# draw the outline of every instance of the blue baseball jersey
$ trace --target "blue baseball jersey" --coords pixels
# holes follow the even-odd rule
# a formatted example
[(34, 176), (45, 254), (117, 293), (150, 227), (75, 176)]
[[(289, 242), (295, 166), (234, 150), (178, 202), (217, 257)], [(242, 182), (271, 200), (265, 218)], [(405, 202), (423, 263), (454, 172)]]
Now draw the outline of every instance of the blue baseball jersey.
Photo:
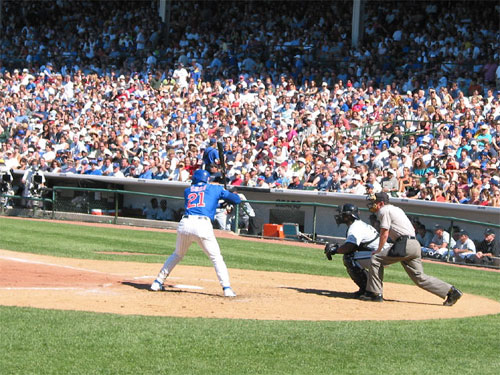
[(207, 166), (214, 163), (216, 159), (219, 159), (219, 155), (218, 150), (212, 147), (208, 147), (205, 151), (203, 155), (203, 161), (205, 164)]
[(186, 188), (184, 192), (185, 203), (185, 215), (192, 215), (207, 216), (213, 221), (218, 202), (221, 199), (228, 201), (234, 204), (238, 204), (242, 201), (239, 196), (226, 190), (222, 186), (203, 183), (198, 183)]

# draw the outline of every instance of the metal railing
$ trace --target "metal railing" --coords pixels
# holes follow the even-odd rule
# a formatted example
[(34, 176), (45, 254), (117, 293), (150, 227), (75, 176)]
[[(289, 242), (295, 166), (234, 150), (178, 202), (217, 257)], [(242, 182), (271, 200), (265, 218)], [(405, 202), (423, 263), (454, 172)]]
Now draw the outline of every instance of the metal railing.
[[(13, 195), (1, 194), (1, 197), (18, 200), (23, 200), (38, 201), (44, 203), (44, 210), (48, 203), (51, 207), (53, 217), (57, 210), (59, 198), (57, 192), (65, 191), (95, 193), (103, 193), (113, 195), (113, 207), (115, 222), (118, 218), (120, 209), (118, 195), (123, 195), (127, 194), (152, 198), (162, 198), (183, 201), (184, 197), (161, 194), (115, 189), (91, 188), (87, 188), (64, 186), (55, 186), (49, 190), (52, 194), (51, 198), (45, 197), (40, 198), (32, 197), (25, 197), (17, 195)], [(454, 224), (458, 222), (484, 226), (499, 229), (500, 224), (490, 223), (454, 217), (410, 212), (405, 213), (410, 217), (419, 217), (448, 221), (450, 224), (449, 228), (453, 228)], [(339, 205), (314, 202), (300, 202), (300, 206), (313, 207), (312, 219), (312, 236), (315, 240), (318, 235), (316, 232), (317, 212), (317, 208), (327, 208), (335, 210), (339, 207)], [(294, 202), (267, 201), (263, 200), (242, 200), (243, 203), (278, 206), (290, 206)], [(241, 211), (240, 204), (235, 207), (235, 216), (238, 220)], [(84, 209), (85, 213), (90, 213), (92, 207), (89, 203)], [(368, 212), (368, 209), (360, 207), (359, 210)]]
[[(185, 201), (183, 197), (176, 196), (115, 189), (91, 188), (87, 188), (63, 186), (54, 186), (51, 190), (51, 198), (45, 197), (39, 198), (2, 194), (1, 197), (6, 197), (13, 200), (20, 200), (41, 202), (41, 207), (33, 206), (33, 210), (43, 210), (43, 212), (51, 212), (52, 218), (55, 218), (56, 211), (65, 211), (65, 205), (60, 203), (65, 201), (59, 194), (65, 191), (78, 192), (82, 192), (86, 194), (95, 193), (102, 193), (105, 197), (112, 196), (112, 202), (107, 201), (107, 206), (112, 208), (113, 223), (117, 225), (120, 212), (120, 195), (132, 195), (181, 201)], [(412, 212), (405, 212), (409, 217), (433, 219), (434, 220), (449, 222), (449, 232), (452, 237), (454, 233), (454, 227), (456, 223), (466, 223), (470, 225), (478, 225), (482, 227), (488, 227), (500, 229), (500, 224), (490, 223), (454, 217)], [(312, 214), (308, 219), (312, 220), (312, 233), (308, 233), (308, 237), (315, 241), (320, 237), (329, 237), (325, 234), (317, 234), (318, 208), (324, 208), (332, 210), (331, 216), (333, 217), (339, 205), (314, 202), (298, 202), (301, 206), (312, 207)], [(290, 206), (293, 202), (270, 201), (260, 200), (242, 200), (241, 204), (235, 206), (234, 221), (232, 231), (238, 234), (240, 233), (238, 224), (242, 210), (240, 206), (244, 203), (265, 206), (281, 206), (285, 207)], [(94, 207), (103, 207), (103, 205), (87, 200), (85, 204), (79, 207), (79, 212), (90, 214)], [(451, 240), (448, 244), (448, 251), (445, 261), (450, 262)], [(368, 212), (368, 208), (358, 208), (363, 212)], [(2, 205), (1, 209), (3, 213), (5, 209)]]
[[(43, 196), (39, 197), (30, 196), (28, 197), (18, 195), (6, 194), (0, 194), (0, 198), (2, 198), (2, 203), (0, 206), (0, 213), (4, 213), (9, 208), (18, 207), (20, 206), (32, 209), (34, 215), (38, 211), (46, 212), (48, 210), (46, 208), (48, 205), (53, 206), (53, 199), (44, 197)], [(17, 202), (24, 202), (24, 204), (14, 204)], [(4, 197), (7, 201), (3, 201)], [(32, 203), (26, 203), (30, 201)]]
[[(120, 208), (119, 203), (118, 195), (121, 194), (123, 195), (126, 194), (159, 198), (171, 199), (176, 200), (184, 200), (184, 198), (182, 197), (159, 194), (146, 193), (135, 191), (130, 191), (115, 189), (89, 188), (84, 188), (61, 186), (54, 186), (52, 189), (52, 203), (53, 201), (52, 210), (52, 215), (54, 218), (58, 200), (57, 195), (57, 191), (74, 191), (85, 192), (98, 193), (113, 194), (113, 201), (114, 223), (116, 224), (118, 220)], [(86, 209), (87, 213), (91, 214), (91, 207), (87, 201)]]
[[(449, 221), (449, 230), (450, 238), (453, 238), (455, 224), (456, 222), (465, 223), (473, 225), (479, 225), (485, 227), (500, 229), (500, 224), (490, 223), (454, 217), (420, 213), (410, 212), (405, 212), (409, 218), (419, 218), (436, 219), (440, 221)], [(317, 212), (317, 207), (324, 207), (336, 209), (340, 206), (338, 205), (333, 205), (318, 203), (300, 202), (300, 206), (313, 206), (313, 215), (312, 219), (313, 223), (313, 231), (310, 235), (313, 241), (317, 241), (318, 235), (316, 232)], [(290, 202), (263, 201), (259, 200), (243, 200), (240, 204), (245, 203), (267, 205), (290, 205)], [(449, 240), (447, 254), (445, 259), (446, 263), (450, 261), (451, 250), (451, 242)], [(239, 223), (239, 208), (237, 205), (235, 213), (236, 218), (234, 222)], [(370, 212), (367, 208), (359, 208), (360, 211)], [(238, 234), (237, 226), (233, 228), (234, 232)]]
[[(419, 218), (422, 217), (435, 219), (442, 220), (449, 220), (450, 224), (450, 228), (453, 228), (455, 222), (461, 222), (495, 228), (500, 229), (500, 224), (489, 223), (467, 219), (457, 218), (455, 217), (426, 214), (411, 212), (405, 212), (410, 217), (415, 217)], [(318, 203), (304, 202), (300, 202), (301, 206), (313, 206), (313, 231), (312, 235), (314, 239), (318, 236), (315, 232), (317, 216), (316, 208), (320, 207), (324, 207), (336, 209), (340, 206), (338, 205), (333, 205)], [(241, 204), (247, 202), (251, 204), (273, 205), (290, 205), (290, 202), (267, 201), (255, 200), (242, 200)], [(367, 208), (359, 208), (360, 211), (370, 212)], [(236, 216), (240, 215), (238, 206), (236, 209)], [(452, 235), (453, 231), (449, 234)]]

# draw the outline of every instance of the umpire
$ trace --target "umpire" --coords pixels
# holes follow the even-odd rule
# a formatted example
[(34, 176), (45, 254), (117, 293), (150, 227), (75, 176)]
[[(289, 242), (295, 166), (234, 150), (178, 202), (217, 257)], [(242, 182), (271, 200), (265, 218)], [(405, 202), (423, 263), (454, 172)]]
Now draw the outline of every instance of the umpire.
[[(416, 285), (434, 294), (446, 299), (443, 304), (447, 306), (452, 306), (459, 300), (463, 293), (451, 285), (434, 277), (429, 276), (424, 273), (421, 260), (421, 248), (419, 243), (416, 239), (414, 227), (402, 209), (393, 205), (389, 204), (389, 197), (386, 193), (383, 192), (368, 196), (368, 207), (371, 212), (376, 213), (380, 222), (380, 235), (378, 248), (373, 254), (369, 271), (366, 293), (360, 297), (361, 300), (382, 302), (383, 280), (384, 267), (400, 261), (405, 270)], [(389, 237), (394, 245), (388, 250), (384, 246), (387, 242)]]

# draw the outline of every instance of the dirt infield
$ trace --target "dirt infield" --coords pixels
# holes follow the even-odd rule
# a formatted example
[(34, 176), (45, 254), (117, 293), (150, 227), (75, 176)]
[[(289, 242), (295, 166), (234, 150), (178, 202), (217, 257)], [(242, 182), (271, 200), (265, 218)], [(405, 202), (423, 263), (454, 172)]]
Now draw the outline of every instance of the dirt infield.
[(224, 298), (212, 267), (199, 267), (179, 265), (169, 279), (167, 291), (154, 293), (147, 290), (161, 265), (118, 261), (102, 261), (61, 258), (0, 250), (0, 305), (127, 314), (162, 316), (279, 320), (412, 320), (466, 317), (500, 313), (500, 303), (486, 298), (467, 294), (453, 307), (443, 307), (441, 299), (413, 286), (387, 283), (384, 303), (363, 302), (351, 298), (350, 292), (355, 290), (354, 285), (349, 279), (284, 273), (230, 269), (233, 287), (239, 296), (233, 299)]

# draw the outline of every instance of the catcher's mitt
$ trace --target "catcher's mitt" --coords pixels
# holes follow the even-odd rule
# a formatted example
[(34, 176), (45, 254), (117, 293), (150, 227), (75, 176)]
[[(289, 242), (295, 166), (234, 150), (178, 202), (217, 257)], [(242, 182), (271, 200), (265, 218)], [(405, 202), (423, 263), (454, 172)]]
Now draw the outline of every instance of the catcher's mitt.
[(332, 260), (332, 256), (336, 254), (337, 254), (338, 246), (339, 248), (338, 244), (333, 244), (327, 243), (325, 246), (324, 252), (328, 260)]

